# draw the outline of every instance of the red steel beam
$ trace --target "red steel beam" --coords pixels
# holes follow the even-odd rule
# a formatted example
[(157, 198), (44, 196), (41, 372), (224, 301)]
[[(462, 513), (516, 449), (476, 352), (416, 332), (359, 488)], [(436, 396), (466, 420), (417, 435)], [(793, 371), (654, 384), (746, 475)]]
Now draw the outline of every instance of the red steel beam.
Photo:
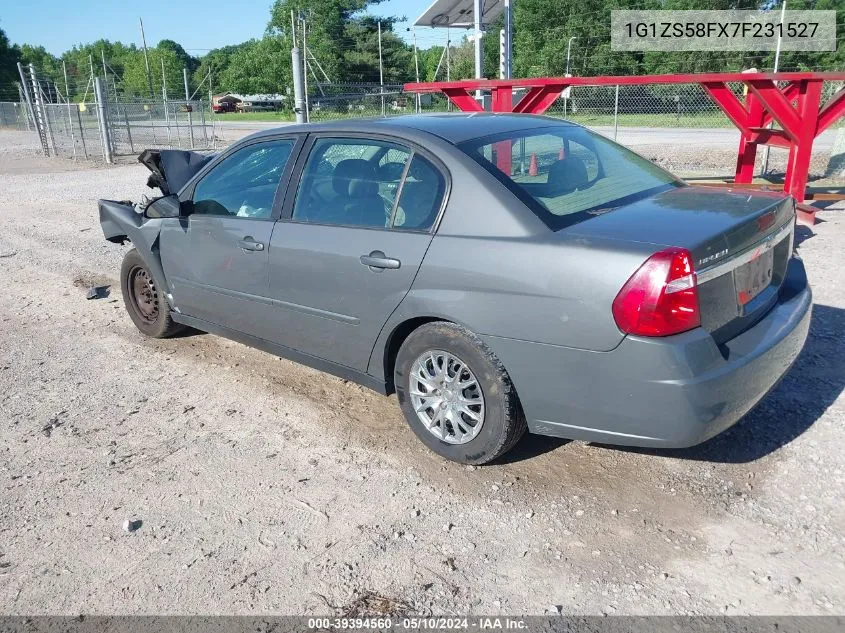
[(703, 82), (702, 86), (726, 115), (743, 134), (748, 134), (748, 120), (749, 112), (724, 82)]
[(750, 133), (750, 142), (758, 144), (770, 145), (788, 149), (792, 147), (792, 143), (787, 135), (780, 130), (761, 127), (753, 127), (749, 129)]
[(547, 85), (531, 88), (514, 107), (512, 111), (520, 113), (539, 114), (544, 113), (553, 102), (560, 96), (562, 92), (567, 86), (566, 84), (549, 84)]
[[(784, 131), (795, 142), (801, 133), (802, 123), (798, 113), (774, 82), (770, 80), (751, 80), (746, 82), (750, 89), (776, 121), (780, 124)], [(809, 82), (803, 81), (804, 84), (811, 83), (821, 85), (821, 82)], [(813, 131), (815, 133), (815, 124)]]
[[(845, 89), (840, 90), (823, 108), (819, 108), (823, 81), (845, 81), (845, 72), (818, 73), (812, 72), (792, 73), (710, 73), (669, 75), (536, 78), (508, 80), (471, 80), (447, 82), (405, 84), (405, 90), (411, 92), (443, 92), (461, 111), (482, 112), (484, 107), (468, 92), (472, 90), (491, 90), (493, 112), (543, 113), (567, 86), (700, 84), (740, 131), (741, 137), (737, 162), (736, 183), (751, 182), (757, 144), (767, 144), (790, 149), (783, 189), (801, 202), (805, 196), (810, 157), (814, 138), (845, 114)], [(497, 146), (497, 164), (504, 172), (511, 169), (511, 147)], [(729, 82), (742, 82), (749, 90), (744, 105), (728, 86)], [(515, 106), (512, 101), (514, 88), (528, 90)], [(778, 122), (783, 130), (773, 130), (766, 127), (772, 121)], [(777, 82), (785, 82), (784, 88), (778, 88)]]
[(469, 94), (465, 88), (444, 88), (443, 92), (461, 111), (470, 112), (484, 112), (483, 106)]
[(426, 83), (407, 83), (404, 90), (411, 92), (441, 92), (448, 88), (459, 88), (464, 90), (489, 89), (507, 86), (514, 88), (527, 88), (554, 85), (566, 86), (615, 85), (636, 85), (702, 83), (713, 82), (747, 82), (751, 80), (761, 80), (791, 82), (806, 80), (835, 81), (845, 81), (845, 72), (818, 73), (814, 72), (789, 72), (785, 73), (712, 73), (626, 76), (568, 77), (555, 77), (497, 80), (484, 79)]

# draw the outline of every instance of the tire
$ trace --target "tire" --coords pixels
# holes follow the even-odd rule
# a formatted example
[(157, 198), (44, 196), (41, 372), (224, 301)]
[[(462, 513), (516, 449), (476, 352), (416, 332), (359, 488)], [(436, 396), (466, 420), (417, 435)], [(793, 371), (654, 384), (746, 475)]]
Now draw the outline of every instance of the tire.
[(168, 338), (185, 330), (185, 326), (172, 321), (169, 305), (160, 290), (162, 284), (154, 276), (136, 250), (132, 249), (125, 256), (121, 267), (120, 282), (125, 308), (136, 327), (147, 336), (155, 338)]
[[(514, 387), (504, 367), (488, 347), (471, 331), (450, 322), (433, 322), (421, 326), (412, 332), (402, 344), (395, 363), (394, 384), (400, 406), (410, 427), (423, 443), (440, 456), (459, 463), (479, 465), (495, 460), (513, 447), (526, 430), (526, 422)], [(442, 373), (447, 360), (461, 384), (478, 384), (465, 390), (455, 383), (448, 388), (434, 390), (424, 386), (415, 376), (414, 370), (421, 371), (418, 375), (431, 384), (441, 384), (450, 370)], [(434, 431), (428, 429), (436, 416), (436, 409), (443, 407), (450, 416), (462, 415), (454, 434), (451, 420), (444, 426), (444, 419), (434, 424)], [(468, 426), (472, 419), (459, 411), (448, 409), (468, 401), (476, 403), (467, 407), (481, 418), (480, 427)], [(424, 410), (428, 425), (422, 420), (415, 409), (415, 398), (418, 406), (435, 405)], [(452, 399), (444, 405), (439, 394)], [(437, 379), (438, 371), (444, 378)]]

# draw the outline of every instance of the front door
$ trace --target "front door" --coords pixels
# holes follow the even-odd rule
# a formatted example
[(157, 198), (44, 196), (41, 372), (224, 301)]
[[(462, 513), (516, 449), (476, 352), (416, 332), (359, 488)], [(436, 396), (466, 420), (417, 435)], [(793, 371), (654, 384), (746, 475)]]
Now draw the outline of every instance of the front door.
[(445, 188), (445, 177), (431, 161), (408, 147), (386, 140), (335, 137), (314, 139), (289, 218), (279, 221), (270, 242), (270, 295), (280, 313), (279, 343), (298, 350), (364, 372), (372, 349), (383, 324), (410, 289), (432, 238), (432, 229), (441, 206)]
[(165, 223), (160, 233), (162, 264), (173, 294), (175, 306), (184, 314), (260, 337), (266, 327), (269, 279), (268, 255), (271, 238), (281, 201), (276, 200), (280, 182), (288, 175), (288, 162), (296, 142), (295, 138), (280, 138), (250, 144), (235, 150), (212, 167), (196, 184), (191, 194), (188, 215)]

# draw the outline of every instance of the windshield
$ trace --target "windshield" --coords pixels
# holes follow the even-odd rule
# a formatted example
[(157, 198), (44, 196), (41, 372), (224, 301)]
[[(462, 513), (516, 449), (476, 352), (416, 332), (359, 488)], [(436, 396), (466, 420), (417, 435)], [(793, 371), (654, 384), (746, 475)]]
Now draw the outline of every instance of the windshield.
[(574, 125), (562, 124), (527, 130), (517, 130), (504, 134), (467, 141), (457, 146), (500, 180), (524, 202), (554, 231), (672, 187), (684, 186), (684, 182), (649, 161), (600, 135)]

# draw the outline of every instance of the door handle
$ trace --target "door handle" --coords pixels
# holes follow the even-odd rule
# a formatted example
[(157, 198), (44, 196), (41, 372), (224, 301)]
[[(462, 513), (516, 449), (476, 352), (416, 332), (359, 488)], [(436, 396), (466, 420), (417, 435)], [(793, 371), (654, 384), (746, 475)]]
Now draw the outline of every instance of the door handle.
[(380, 272), (386, 269), (399, 269), (401, 265), (400, 260), (388, 257), (381, 251), (377, 250), (372, 252), (368, 255), (361, 255), (360, 260), (361, 264), (367, 266), (374, 272)]
[(250, 251), (264, 251), (264, 244), (260, 242), (256, 241), (251, 236), (247, 236), (240, 240), (238, 244), (243, 252)]

